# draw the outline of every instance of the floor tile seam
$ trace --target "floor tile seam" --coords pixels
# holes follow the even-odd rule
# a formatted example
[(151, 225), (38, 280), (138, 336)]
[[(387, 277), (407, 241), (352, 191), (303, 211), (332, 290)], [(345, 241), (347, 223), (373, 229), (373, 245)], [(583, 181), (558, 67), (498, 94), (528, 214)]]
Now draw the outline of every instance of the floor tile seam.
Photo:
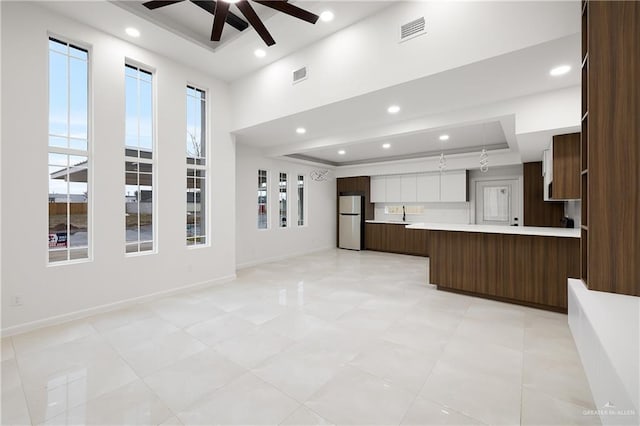
[[(100, 334), (91, 324), (86, 321), (86, 318), (79, 320), (71, 320), (52, 326), (44, 327), (34, 330), (12, 336), (11, 335), (14, 352), (14, 358), (18, 358), (18, 356), (23, 356), (32, 354), (37, 352), (54, 348), (83, 339), (93, 335), (97, 335), (100, 336)], [(62, 342), (44, 346), (40, 348), (17, 352), (15, 348), (15, 343), (13, 342), (13, 338), (26, 335), (33, 332), (45, 330), (46, 328), (53, 327), (70, 323), (76, 321), (81, 321), (90, 327), (93, 331), (93, 333), (86, 334), (69, 340), (66, 340)]]
[(540, 393), (555, 400), (557, 400), (569, 404), (577, 406), (586, 410), (592, 410), (596, 409), (595, 403), (591, 408), (575, 401), (571, 401), (565, 398), (556, 395), (546, 390), (532, 387), (531, 385), (527, 385), (523, 384), (522, 387), (523, 393), (526, 388), (526, 390)]
[[(265, 365), (295, 345), (300, 343), (300, 341), (295, 340), (288, 337), (278, 333), (274, 332), (272, 333), (276, 334), (281, 337), (284, 337), (292, 341), (290, 344), (289, 344), (279, 352), (268, 356), (268, 357), (260, 361), (255, 365), (251, 367), (246, 367), (242, 366), (245, 370), (250, 371), (254, 369), (258, 369)], [(224, 353), (220, 352), (215, 346), (211, 349), (215, 349), (219, 354), (235, 364), (240, 365), (236, 362), (227, 357)], [(226, 341), (231, 340), (227, 339)]]
[[(23, 380), (17, 358), (14, 359), (16, 367), (17, 372), (20, 380), (20, 384), (16, 387), (19, 387), (23, 400), (25, 406), (27, 411), (27, 415), (29, 416), (29, 423), (33, 425), (33, 416), (31, 411), (23, 384)], [(18, 355), (15, 352), (15, 348), (13, 348), (13, 340), (11, 339), (12, 348), (14, 349), (14, 355)]]
[[(417, 391), (408, 388), (403, 385), (395, 383), (390, 379), (386, 377), (383, 377), (366, 370), (358, 365), (351, 364), (352, 361), (350, 361), (344, 365), (353, 368), (372, 377), (383, 381), (387, 384), (391, 386), (398, 387), (408, 393), (418, 395), (424, 384), (419, 387), (421, 388)], [(426, 377), (425, 380), (426, 382)]]
[(421, 399), (443, 407), (453, 412), (462, 416), (467, 417), (481, 424), (486, 425), (490, 425), (490, 423), (487, 423), (460, 410), (452, 407), (446, 404), (437, 401), (431, 398), (421, 395), (420, 391), (415, 399), (417, 400)]

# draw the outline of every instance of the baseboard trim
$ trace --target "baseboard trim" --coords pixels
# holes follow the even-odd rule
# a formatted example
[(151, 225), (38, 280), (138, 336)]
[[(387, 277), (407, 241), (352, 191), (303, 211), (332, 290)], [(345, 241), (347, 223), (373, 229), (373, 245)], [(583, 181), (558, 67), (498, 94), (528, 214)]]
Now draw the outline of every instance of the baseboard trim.
[(262, 264), (274, 262), (315, 253), (331, 249), (335, 249), (337, 247), (331, 245), (320, 248), (317, 248), (306, 251), (273, 257), (263, 259), (254, 261), (247, 262), (240, 264), (236, 264), (236, 271), (245, 269)]
[(32, 331), (49, 326), (59, 325), (68, 322), (85, 318), (94, 315), (108, 312), (165, 297), (213, 285), (222, 284), (236, 279), (236, 273), (211, 280), (190, 284), (183, 286), (123, 300), (76, 311), (69, 313), (50, 317), (21, 324), (1, 329), (0, 334), (3, 338)]

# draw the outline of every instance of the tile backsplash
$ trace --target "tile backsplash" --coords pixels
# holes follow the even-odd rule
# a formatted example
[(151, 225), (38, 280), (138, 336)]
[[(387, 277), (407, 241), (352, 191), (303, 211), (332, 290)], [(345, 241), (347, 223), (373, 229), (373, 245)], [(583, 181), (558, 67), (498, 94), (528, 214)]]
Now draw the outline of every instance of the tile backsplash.
[[(470, 223), (470, 203), (459, 202), (455, 203), (447, 203), (439, 202), (437, 203), (408, 203), (404, 204), (406, 213), (406, 221), (413, 223), (439, 223), (466, 224)], [(375, 220), (402, 220), (402, 205), (397, 203), (375, 203)]]

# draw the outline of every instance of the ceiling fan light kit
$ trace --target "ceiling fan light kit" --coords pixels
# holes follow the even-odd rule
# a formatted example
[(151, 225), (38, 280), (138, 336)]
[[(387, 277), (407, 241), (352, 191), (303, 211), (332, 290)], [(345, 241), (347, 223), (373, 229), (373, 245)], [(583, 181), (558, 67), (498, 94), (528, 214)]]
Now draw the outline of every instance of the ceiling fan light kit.
[[(277, 44), (251, 5), (249, 0), (230, 0), (204, 1), (190, 0), (190, 2), (214, 15), (211, 36), (211, 41), (219, 42), (223, 32), (225, 22), (242, 32), (249, 24), (252, 26), (268, 47)], [(318, 21), (319, 16), (310, 12), (288, 3), (288, 0), (251, 0), (257, 3), (301, 20), (314, 24)], [(151, 10), (182, 2), (187, 0), (153, 0), (143, 3), (143, 6)], [(247, 21), (244, 20), (230, 11), (230, 7), (233, 3)]]

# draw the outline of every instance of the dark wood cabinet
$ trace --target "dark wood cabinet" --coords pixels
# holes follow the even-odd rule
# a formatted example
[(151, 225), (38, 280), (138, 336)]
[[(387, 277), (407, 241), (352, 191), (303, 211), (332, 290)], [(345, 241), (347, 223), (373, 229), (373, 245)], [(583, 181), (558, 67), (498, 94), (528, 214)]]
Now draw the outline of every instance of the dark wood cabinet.
[[(336, 207), (336, 245), (339, 245), (339, 204), (338, 200), (340, 195), (359, 195), (364, 197), (364, 205), (363, 220), (373, 220), (374, 216), (374, 204), (370, 202), (370, 176), (358, 176), (354, 177), (336, 178), (336, 186), (337, 184), (336, 193), (337, 198)], [(364, 237), (366, 242), (366, 231)]]
[(365, 249), (369, 250), (412, 255), (423, 256), (427, 256), (426, 235), (427, 231), (421, 230), (408, 229), (402, 224), (370, 223), (365, 223)]
[(556, 201), (544, 201), (544, 178), (542, 175), (542, 162), (531, 162), (523, 164), (523, 180), (524, 194), (523, 198), (524, 204), (524, 226), (555, 227), (561, 227), (561, 219), (564, 217), (564, 202)]
[(580, 133), (573, 133), (553, 136), (552, 164), (553, 170), (553, 177), (551, 199), (564, 200), (580, 199)]
[(458, 292), (557, 311), (567, 312), (567, 279), (579, 276), (580, 242), (578, 238), (568, 238), (451, 231), (427, 231), (428, 251), (433, 253), (430, 257), (430, 282), (437, 285), (438, 289)]
[(582, 211), (582, 278), (589, 289), (636, 296), (640, 296), (640, 122), (640, 33), (640, 1), (585, 1), (582, 13), (583, 62), (582, 69)]

